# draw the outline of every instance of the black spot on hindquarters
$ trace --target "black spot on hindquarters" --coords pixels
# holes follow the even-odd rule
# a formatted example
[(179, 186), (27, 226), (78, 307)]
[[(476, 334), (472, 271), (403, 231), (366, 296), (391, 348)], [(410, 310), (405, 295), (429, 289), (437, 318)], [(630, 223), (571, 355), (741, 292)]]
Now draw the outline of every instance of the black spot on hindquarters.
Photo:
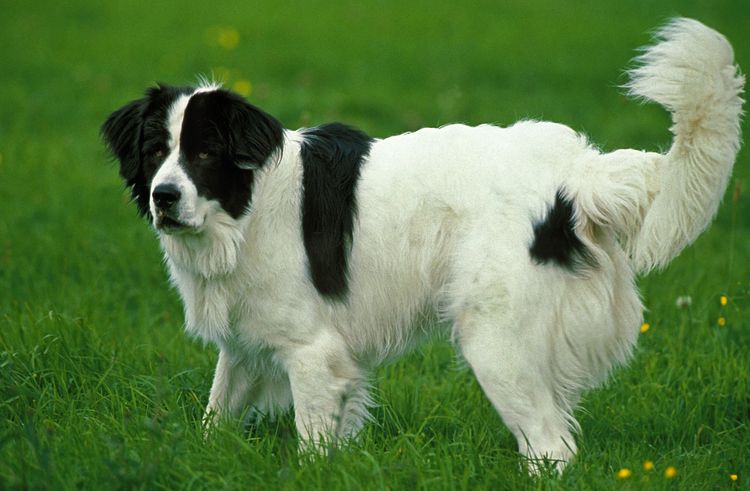
[(533, 224), (534, 240), (530, 248), (530, 254), (535, 261), (541, 264), (552, 263), (569, 270), (574, 271), (584, 266), (595, 266), (595, 260), (575, 232), (575, 223), (573, 213), (573, 204), (564, 194), (562, 190), (557, 190), (554, 203), (543, 220)]
[(334, 123), (304, 130), (300, 154), (303, 166), (303, 189), (302, 218), (303, 238), (309, 264), (311, 279), (317, 290), (323, 295), (330, 298), (339, 298), (345, 296), (348, 290), (347, 279), (347, 244), (351, 244), (354, 218), (356, 213), (355, 190), (363, 160), (369, 154), (372, 139), (362, 132), (338, 123)]

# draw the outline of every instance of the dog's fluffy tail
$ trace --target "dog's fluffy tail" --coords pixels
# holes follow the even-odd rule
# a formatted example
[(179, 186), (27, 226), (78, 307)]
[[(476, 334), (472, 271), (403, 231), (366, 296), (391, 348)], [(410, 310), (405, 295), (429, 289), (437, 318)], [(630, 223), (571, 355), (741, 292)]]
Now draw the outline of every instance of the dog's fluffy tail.
[(696, 238), (708, 225), (715, 214), (728, 182), (740, 144), (740, 124), (744, 78), (734, 64), (732, 47), (724, 36), (695, 20), (680, 18), (674, 20), (658, 31), (658, 43), (646, 48), (636, 60), (637, 66), (629, 71), (630, 81), (626, 86), (632, 96), (661, 104), (672, 114), (674, 139), (671, 147), (665, 155), (623, 150), (605, 155), (609, 183), (583, 193), (582, 210), (593, 222), (611, 226), (623, 241), (636, 271), (645, 272), (664, 266)]

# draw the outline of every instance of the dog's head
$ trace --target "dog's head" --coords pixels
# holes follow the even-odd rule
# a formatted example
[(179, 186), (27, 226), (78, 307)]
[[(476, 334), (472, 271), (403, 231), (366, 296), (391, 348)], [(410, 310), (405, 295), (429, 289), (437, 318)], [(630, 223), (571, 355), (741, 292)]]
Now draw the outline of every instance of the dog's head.
[(235, 94), (217, 87), (188, 88), (160, 85), (147, 91), (143, 98), (130, 102), (110, 115), (101, 130), (108, 148), (120, 162), (120, 174), (131, 191), (140, 213), (150, 219), (157, 230), (166, 234), (199, 233), (213, 214), (224, 213), (236, 219), (245, 213), (250, 203), (254, 172), (261, 168), (282, 147), (284, 130), (277, 120)]

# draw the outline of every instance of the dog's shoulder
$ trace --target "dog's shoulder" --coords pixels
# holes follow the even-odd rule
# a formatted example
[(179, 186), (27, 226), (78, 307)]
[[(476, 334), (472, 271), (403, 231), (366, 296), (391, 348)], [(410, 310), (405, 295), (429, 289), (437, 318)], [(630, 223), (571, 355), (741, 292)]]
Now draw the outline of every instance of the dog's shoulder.
[(300, 157), (303, 169), (302, 190), (302, 228), (304, 244), (308, 259), (310, 276), (317, 290), (324, 296), (332, 298), (343, 297), (347, 292), (347, 250), (351, 244), (353, 225), (356, 214), (356, 188), (362, 165), (370, 151), (373, 139), (361, 131), (339, 123), (333, 123), (301, 131)]

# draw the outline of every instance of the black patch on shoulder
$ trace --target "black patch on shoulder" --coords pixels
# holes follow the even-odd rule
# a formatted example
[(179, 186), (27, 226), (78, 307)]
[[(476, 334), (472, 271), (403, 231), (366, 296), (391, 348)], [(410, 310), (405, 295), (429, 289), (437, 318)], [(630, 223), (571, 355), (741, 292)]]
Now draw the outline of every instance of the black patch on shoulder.
[(575, 232), (575, 225), (573, 213), (573, 204), (565, 195), (562, 190), (557, 190), (554, 203), (543, 220), (533, 224), (534, 240), (530, 248), (531, 257), (539, 264), (545, 264), (551, 262), (563, 268), (573, 271), (585, 266), (595, 267), (595, 260)]
[(261, 168), (273, 153), (279, 151), (283, 143), (283, 127), (279, 121), (234, 93), (221, 89), (197, 93), (191, 97), (185, 109), (180, 137), (181, 157), (180, 163), (202, 196), (218, 200), (224, 210), (236, 219), (242, 215), (250, 204), (255, 170)]
[(307, 254), (312, 282), (322, 296), (339, 299), (348, 293), (347, 276), (348, 249), (351, 244), (356, 207), (355, 190), (363, 161), (369, 153), (372, 139), (363, 132), (338, 123), (334, 123), (304, 130), (300, 154), (303, 166), (302, 224), (304, 245)]

